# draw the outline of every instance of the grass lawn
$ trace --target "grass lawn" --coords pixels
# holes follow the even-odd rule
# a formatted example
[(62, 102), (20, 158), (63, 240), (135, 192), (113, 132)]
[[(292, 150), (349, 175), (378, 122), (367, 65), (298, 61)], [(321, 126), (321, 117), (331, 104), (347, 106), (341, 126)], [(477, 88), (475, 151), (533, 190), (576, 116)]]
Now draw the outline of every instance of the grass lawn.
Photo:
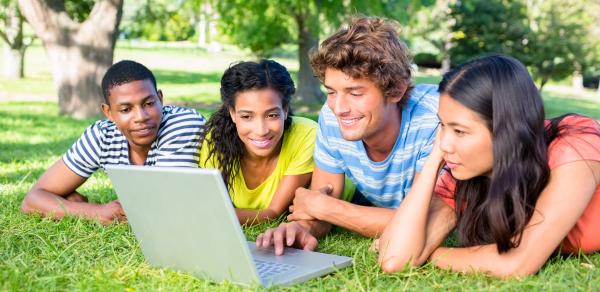
[[(215, 284), (183, 273), (152, 267), (145, 263), (141, 251), (129, 226), (125, 224), (103, 225), (70, 217), (59, 222), (34, 216), (24, 216), (19, 211), (20, 203), (25, 193), (48, 166), (59, 158), (93, 120), (79, 120), (58, 116), (48, 66), (40, 47), (32, 47), (27, 69), (30, 78), (19, 81), (0, 80), (0, 207), (0, 291), (27, 290), (208, 290), (226, 291), (243, 289), (230, 283)], [(575, 256), (551, 259), (537, 275), (520, 280), (500, 280), (480, 275), (462, 275), (443, 271), (428, 265), (390, 275), (382, 273), (376, 263), (376, 254), (367, 250), (372, 241), (342, 230), (336, 230), (320, 242), (319, 251), (354, 257), (354, 266), (331, 275), (286, 288), (290, 290), (415, 290), (419, 289), (478, 290), (486, 289), (521, 290), (536, 290), (540, 289), (593, 291), (600, 287), (600, 254)], [(233, 61), (248, 57), (238, 54), (211, 55), (191, 50), (164, 49), (157, 51), (118, 47), (116, 54), (117, 58), (133, 58), (149, 65), (155, 71), (160, 86), (165, 92), (167, 102), (189, 104), (208, 114), (218, 101), (218, 82), (222, 71)], [(600, 120), (600, 103), (588, 100), (573, 99), (553, 94), (544, 94), (548, 116), (555, 116), (565, 112), (581, 112)], [(116, 198), (106, 174), (97, 173), (79, 190), (95, 202), (108, 202)], [(273, 222), (243, 229), (250, 241), (266, 228), (278, 224)], [(436, 82), (440, 77), (419, 75), (416, 82)], [(284, 63), (295, 71), (294, 61), (283, 59)], [(50, 97), (48, 102), (38, 101), (46, 96)], [(314, 118), (315, 113), (303, 113)]]

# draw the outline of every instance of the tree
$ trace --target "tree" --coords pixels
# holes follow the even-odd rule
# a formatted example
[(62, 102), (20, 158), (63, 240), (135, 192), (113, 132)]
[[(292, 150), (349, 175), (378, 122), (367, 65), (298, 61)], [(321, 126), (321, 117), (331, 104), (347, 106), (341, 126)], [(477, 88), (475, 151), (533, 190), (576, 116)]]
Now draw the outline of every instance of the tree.
[(18, 0), (21, 11), (37, 35), (41, 39), (51, 64), (54, 84), (58, 91), (59, 109), (60, 113), (78, 118), (90, 117), (100, 114), (100, 109), (99, 105), (102, 100), (102, 94), (100, 84), (103, 75), (112, 63), (118, 28), (122, 14), (123, 0), (97, 0), (85, 21), (79, 23), (68, 15), (65, 5), (65, 1), (55, 0), (42, 1), (38, 0)]
[(382, 1), (352, 0), (306, 0), (224, 0), (217, 3), (217, 8), (221, 18), (220, 27), (234, 42), (244, 48), (248, 48), (261, 57), (268, 57), (275, 48), (287, 43), (294, 43), (298, 45), (298, 56), (299, 66), (297, 95), (301, 100), (311, 102), (322, 100), (323, 94), (320, 89), (320, 82), (314, 77), (309, 63), (308, 54), (310, 49), (317, 46), (319, 41), (319, 32), (324, 31), (328, 24), (337, 28), (342, 20), (353, 14), (360, 13), (386, 16), (398, 19), (404, 22), (425, 3), (429, 3), (433, 1), (397, 0)]
[(590, 47), (586, 45), (592, 41), (587, 39), (588, 35), (587, 25), (590, 20), (586, 10), (587, 5), (584, 1), (562, 0), (538, 0), (530, 2), (531, 24), (533, 33), (533, 43), (531, 55), (531, 68), (534, 76), (540, 83), (540, 91), (549, 80), (561, 80), (572, 74), (581, 75), (585, 59), (591, 52)]
[(132, 20), (126, 24), (123, 32), (127, 38), (140, 38), (155, 41), (177, 41), (186, 40), (194, 34), (194, 27), (191, 19), (187, 14), (187, 5), (188, 1), (177, 1), (156, 0), (152, 1), (147, 1), (140, 3)]
[(530, 63), (529, 58), (531, 54), (528, 46), (531, 42), (529, 25), (526, 6), (519, 1), (499, 0), (461, 0), (452, 5), (450, 16), (456, 20), (452, 27), (453, 35), (452, 46), (450, 52), (453, 63), (458, 64), (482, 54), (493, 53), (498, 53), (511, 55), (526, 64)]
[(4, 51), (4, 75), (9, 78), (19, 79), (24, 77), (24, 60), (26, 50), (33, 40), (33, 37), (26, 37), (24, 34), (24, 24), (25, 20), (20, 11), (16, 0), (1, 0), (0, 14), (0, 18), (2, 21), (2, 25), (0, 25), (0, 38), (5, 42)]

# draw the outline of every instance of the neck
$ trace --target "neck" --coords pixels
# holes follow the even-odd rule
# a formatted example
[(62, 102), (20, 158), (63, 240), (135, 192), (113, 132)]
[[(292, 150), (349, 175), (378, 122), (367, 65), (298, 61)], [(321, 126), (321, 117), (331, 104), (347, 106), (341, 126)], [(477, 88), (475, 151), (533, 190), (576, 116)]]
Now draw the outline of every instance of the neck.
[(391, 104), (387, 105), (388, 109), (384, 113), (384, 117), (386, 117), (383, 122), (383, 126), (378, 129), (375, 134), (370, 137), (362, 140), (367, 153), (368, 157), (372, 160), (377, 162), (385, 160), (388, 156), (396, 143), (401, 127), (401, 108), (396, 104)]
[(150, 146), (143, 146), (133, 145), (129, 142), (129, 159), (131, 164), (136, 165), (143, 165), (145, 162), (147, 158), (149, 150), (150, 150)]

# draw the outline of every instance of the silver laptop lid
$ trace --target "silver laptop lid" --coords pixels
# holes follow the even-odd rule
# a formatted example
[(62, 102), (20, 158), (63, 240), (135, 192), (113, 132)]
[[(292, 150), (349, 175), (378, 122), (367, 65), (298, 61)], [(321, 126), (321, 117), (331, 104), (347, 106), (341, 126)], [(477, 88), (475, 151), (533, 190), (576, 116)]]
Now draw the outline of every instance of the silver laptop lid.
[(224, 184), (218, 170), (209, 169), (129, 166), (105, 166), (130, 224), (140, 244), (147, 261), (151, 264), (188, 272), (200, 277), (221, 281), (227, 279), (237, 283), (261, 283), (244, 236), (233, 209)]

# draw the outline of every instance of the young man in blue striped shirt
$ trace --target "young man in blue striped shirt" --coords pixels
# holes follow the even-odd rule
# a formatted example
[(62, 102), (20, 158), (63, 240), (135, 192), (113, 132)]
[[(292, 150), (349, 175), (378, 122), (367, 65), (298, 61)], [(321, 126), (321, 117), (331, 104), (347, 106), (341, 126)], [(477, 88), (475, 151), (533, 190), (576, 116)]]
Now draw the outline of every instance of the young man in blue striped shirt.
[[(411, 85), (411, 64), (407, 49), (397, 35), (397, 25), (382, 18), (355, 18), (347, 28), (343, 28), (323, 42), (317, 50), (312, 51), (310, 57), (313, 70), (322, 81), (327, 91), (327, 101), (319, 114), (319, 127), (314, 155), (316, 166), (312, 175), (311, 190), (301, 188), (297, 190), (288, 218), (290, 222), (268, 230), (257, 238), (257, 246), (264, 247), (274, 245), (276, 254), (282, 254), (284, 245), (312, 250), (317, 246), (317, 238), (327, 233), (333, 224), (366, 236), (375, 237), (381, 233), (417, 177), (432, 148), (438, 123), (437, 114), (438, 100), (437, 85)], [(354, 198), (349, 202), (339, 198), (344, 191), (344, 176), (349, 177), (356, 187)]]
[(124, 221), (125, 215), (118, 201), (101, 204), (87, 202), (87, 198), (77, 192), (77, 188), (81, 185), (98, 169), (110, 164), (127, 164), (157, 166), (197, 167), (199, 140), (205, 121), (204, 117), (192, 109), (161, 105), (163, 101), (161, 90), (157, 90), (155, 77), (150, 70), (137, 62), (125, 60), (117, 63), (110, 67), (103, 78), (102, 85), (104, 101), (102, 110), (107, 119), (98, 121), (86, 129), (82, 135), (60, 159), (45, 172), (27, 194), (22, 202), (22, 211), (26, 213), (36, 213), (55, 218), (63, 218), (66, 214), (96, 220), (108, 225), (115, 219)]

